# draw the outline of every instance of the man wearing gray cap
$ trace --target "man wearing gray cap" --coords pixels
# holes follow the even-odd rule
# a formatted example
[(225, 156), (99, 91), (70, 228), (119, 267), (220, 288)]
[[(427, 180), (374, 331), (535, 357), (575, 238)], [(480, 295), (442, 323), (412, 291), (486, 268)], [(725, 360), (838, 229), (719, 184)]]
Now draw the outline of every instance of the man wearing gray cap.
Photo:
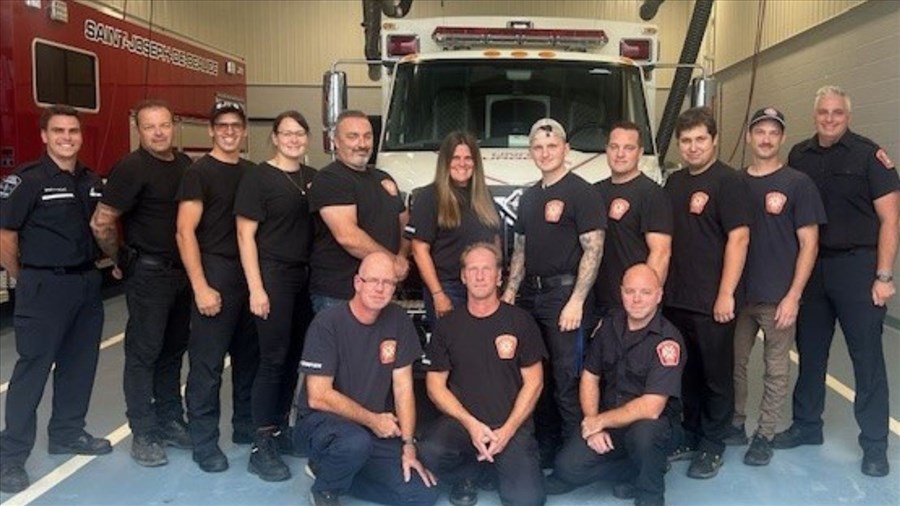
[(551, 462), (562, 441), (577, 434), (582, 417), (578, 394), (578, 379), (581, 372), (585, 338), (582, 322), (587, 320), (584, 313), (602, 255), (606, 223), (605, 206), (598, 190), (578, 176), (570, 173), (565, 161), (569, 149), (564, 128), (555, 120), (547, 118), (536, 121), (531, 129), (529, 139), (531, 156), (542, 175), (541, 180), (523, 193), (519, 205), (510, 275), (503, 299), (507, 303), (514, 303), (520, 287), (519, 305), (531, 313), (537, 322), (549, 351), (551, 372), (544, 375), (547, 384), (535, 414), (536, 433), (544, 463)]
[(785, 123), (783, 114), (770, 106), (756, 112), (749, 121), (746, 141), (752, 152), (752, 164), (741, 174), (750, 189), (754, 218), (750, 225), (751, 240), (745, 268), (746, 290), (745, 302), (737, 317), (734, 344), (735, 365), (734, 370), (735, 405), (732, 432), (724, 441), (733, 444), (747, 444), (745, 430), (747, 390), (747, 364), (760, 327), (764, 333), (764, 388), (760, 408), (758, 428), (744, 457), (744, 464), (756, 466), (767, 465), (772, 457), (771, 441), (788, 395), (789, 371), (789, 352), (794, 340), (797, 316), (801, 297), (815, 262), (818, 239), (818, 226), (826, 221), (825, 210), (815, 185), (807, 175), (785, 165), (778, 154), (785, 137)]

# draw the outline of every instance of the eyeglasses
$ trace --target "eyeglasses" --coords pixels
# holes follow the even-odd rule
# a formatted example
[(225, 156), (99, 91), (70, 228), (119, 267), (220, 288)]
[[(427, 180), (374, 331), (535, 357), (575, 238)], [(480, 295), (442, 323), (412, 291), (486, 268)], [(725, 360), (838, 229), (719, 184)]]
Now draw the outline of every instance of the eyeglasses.
[(244, 129), (244, 124), (239, 122), (217, 122), (213, 124), (216, 131), (225, 131), (232, 130), (239, 131)]
[(388, 279), (368, 278), (364, 278), (361, 276), (357, 276), (362, 282), (368, 285), (381, 288), (395, 288), (397, 285), (397, 281)]
[(287, 138), (293, 139), (294, 138), (302, 138), (307, 136), (307, 132), (303, 131), (277, 131), (277, 135)]

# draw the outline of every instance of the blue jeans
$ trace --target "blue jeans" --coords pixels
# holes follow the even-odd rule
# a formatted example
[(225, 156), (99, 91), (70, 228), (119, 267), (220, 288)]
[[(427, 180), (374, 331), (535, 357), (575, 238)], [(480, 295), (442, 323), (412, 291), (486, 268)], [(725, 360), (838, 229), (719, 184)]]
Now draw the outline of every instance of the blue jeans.
[(323, 310), (336, 305), (347, 302), (347, 300), (318, 294), (311, 294), (310, 297), (313, 313), (316, 314)]
[[(465, 285), (462, 284), (461, 280), (456, 279), (447, 281), (441, 280), (442, 289), (445, 295), (449, 297), (455, 309), (463, 308), (467, 301), (467, 291)], [(430, 291), (423, 284), (423, 296), (426, 314), (426, 324), (430, 331), (436, 321), (434, 305), (434, 298)]]

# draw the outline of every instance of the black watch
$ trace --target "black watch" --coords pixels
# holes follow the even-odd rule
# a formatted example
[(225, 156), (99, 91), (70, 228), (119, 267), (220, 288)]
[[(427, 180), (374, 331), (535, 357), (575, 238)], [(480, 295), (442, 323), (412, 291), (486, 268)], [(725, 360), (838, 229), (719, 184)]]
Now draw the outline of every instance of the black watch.
[(416, 446), (418, 442), (418, 440), (416, 437), (412, 437), (408, 439), (402, 439), (402, 442), (405, 447), (407, 445), (412, 446)]
[(893, 281), (893, 277), (892, 273), (884, 272), (885, 271), (880, 271), (876, 273), (875, 278), (878, 281), (886, 283), (889, 283)]

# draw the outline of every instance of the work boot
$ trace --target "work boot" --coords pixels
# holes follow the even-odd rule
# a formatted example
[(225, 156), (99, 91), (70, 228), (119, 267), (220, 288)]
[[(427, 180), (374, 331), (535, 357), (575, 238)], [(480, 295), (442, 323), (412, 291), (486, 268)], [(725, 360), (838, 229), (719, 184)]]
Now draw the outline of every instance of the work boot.
[(133, 460), (138, 464), (145, 467), (156, 467), (168, 464), (167, 456), (165, 450), (156, 437), (151, 434), (140, 434), (134, 435), (130, 453)]
[(691, 460), (695, 457), (696, 453), (696, 448), (688, 444), (684, 444), (679, 446), (669, 454), (668, 459), (669, 463), (674, 462), (686, 460)]
[(740, 426), (736, 426), (730, 425), (728, 430), (723, 438), (723, 443), (728, 446), (743, 446), (748, 444), (748, 438), (745, 431), (745, 427), (742, 423)]
[(471, 506), (477, 503), (478, 499), (478, 490), (474, 482), (469, 479), (464, 479), (453, 485), (449, 495), (449, 502), (455, 506)]
[(180, 449), (192, 449), (193, 445), (187, 425), (182, 419), (174, 419), (159, 425), (158, 434), (159, 443), (164, 446), (169, 446)]
[(804, 445), (822, 445), (824, 441), (821, 430), (806, 430), (802, 429), (793, 423), (788, 429), (775, 435), (772, 441), (772, 447), (775, 449), (789, 449)]
[(198, 451), (195, 449), (193, 453), (193, 459), (199, 466), (202, 471), (209, 473), (216, 473), (226, 471), (229, 466), (227, 457), (216, 444), (213, 448), (205, 451)]
[(757, 433), (754, 436), (747, 451), (744, 456), (743, 462), (747, 465), (754, 466), (763, 466), (768, 465), (772, 457), (773, 453), (770, 440)]
[(109, 440), (95, 437), (83, 431), (81, 435), (74, 439), (69, 441), (61, 442), (50, 440), (48, 447), (48, 453), (55, 455), (64, 454), (87, 455), (100, 455), (107, 454), (112, 452), (112, 447)]
[(273, 434), (276, 448), (279, 454), (300, 458), (305, 458), (306, 454), (294, 445), (290, 427), (279, 427)]
[(277, 450), (273, 430), (265, 430), (263, 431), (257, 431), (256, 437), (251, 450), (248, 466), (248, 471), (259, 476), (262, 480), (272, 482), (285, 481), (291, 477), (291, 473), (289, 469), (282, 460)]
[(864, 451), (864, 455), (861, 466), (861, 472), (867, 476), (876, 477), (884, 477), (888, 475), (890, 471), (890, 468), (888, 460), (886, 456), (886, 452), (882, 450), (883, 451)]
[(30, 481), (23, 465), (15, 463), (16, 464), (8, 464), (0, 467), (0, 492), (14, 494), (22, 491), (29, 487)]
[(310, 492), (309, 499), (311, 506), (340, 506), (339, 496), (335, 493), (331, 491), (324, 491), (316, 492), (311, 490)]
[(702, 451), (696, 455), (692, 461), (687, 474), (688, 477), (696, 479), (707, 479), (715, 477), (723, 463), (722, 455), (719, 453), (715, 453), (708, 451)]

